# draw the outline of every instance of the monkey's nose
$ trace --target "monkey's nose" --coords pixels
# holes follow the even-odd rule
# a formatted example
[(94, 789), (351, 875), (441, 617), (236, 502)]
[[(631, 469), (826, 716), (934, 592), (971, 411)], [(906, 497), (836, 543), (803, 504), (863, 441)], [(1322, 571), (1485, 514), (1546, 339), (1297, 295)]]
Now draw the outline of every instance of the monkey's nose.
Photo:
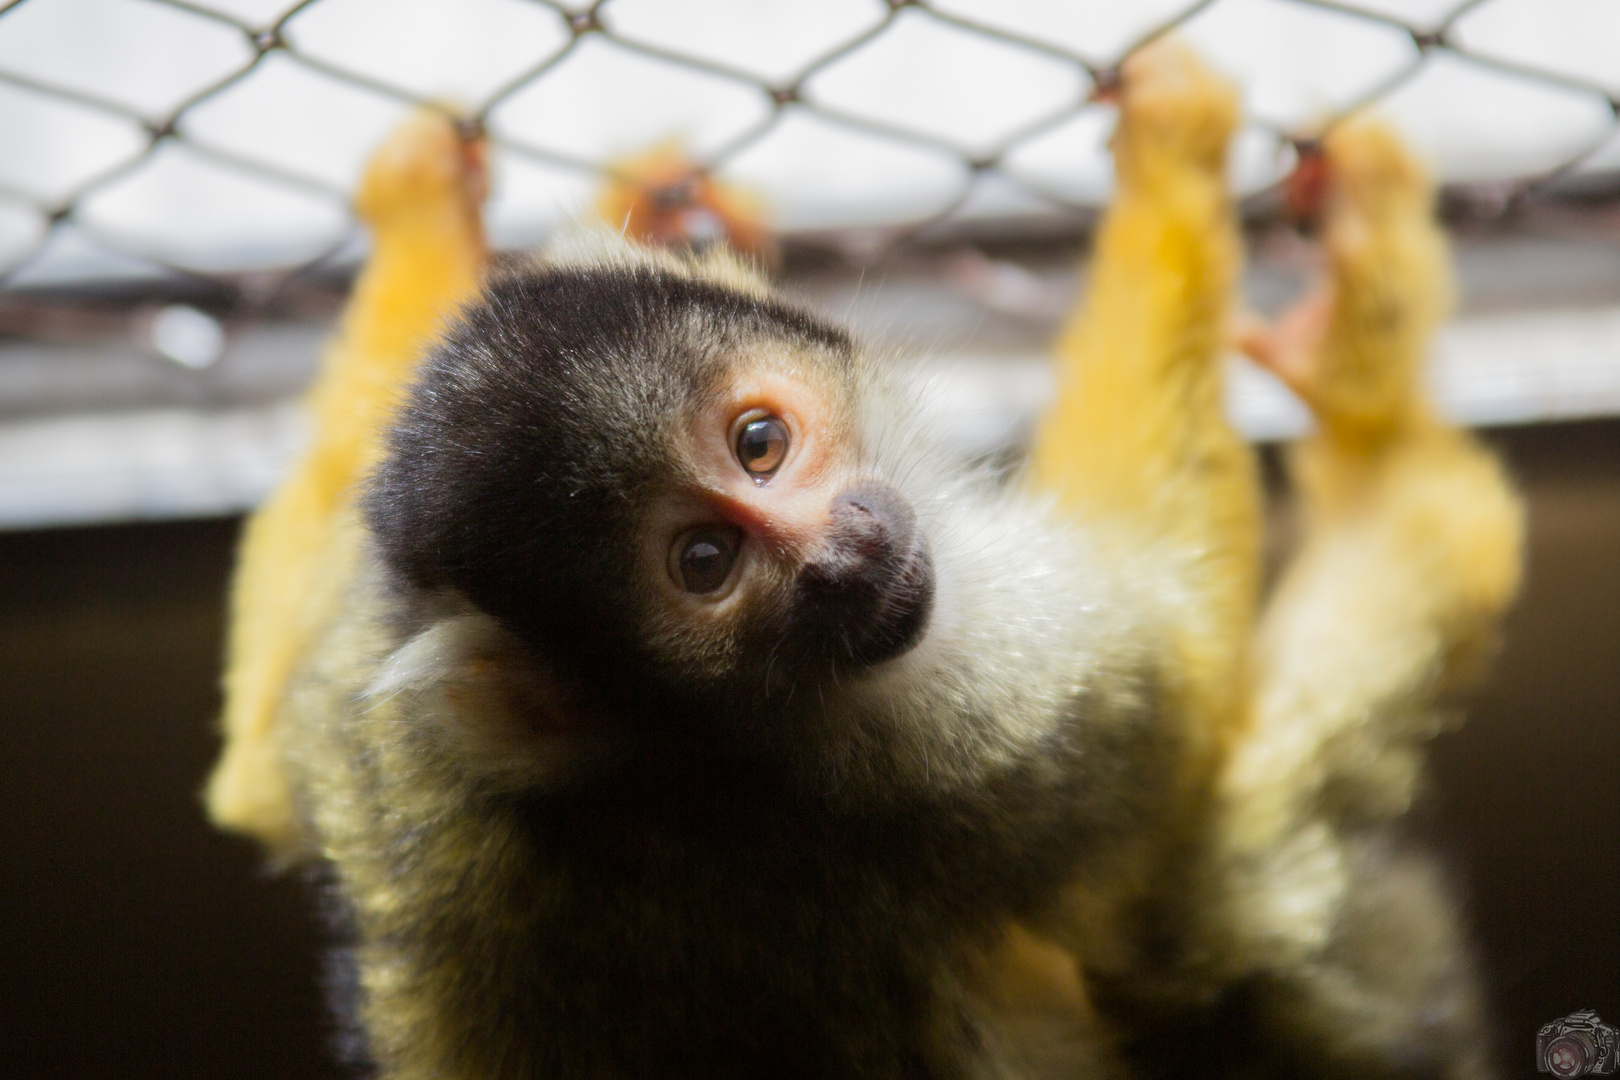
[(799, 576), (798, 598), (803, 625), (839, 660), (865, 665), (900, 656), (919, 641), (931, 611), (934, 592), (933, 564), (912, 507), (902, 495), (885, 485), (868, 483), (847, 490), (833, 500), (826, 545), (820, 556), (805, 566)]
[(844, 556), (879, 561), (890, 558), (897, 552), (905, 552), (914, 544), (916, 530), (916, 515), (910, 504), (899, 493), (884, 485), (869, 483), (848, 490), (833, 499), (831, 540)]

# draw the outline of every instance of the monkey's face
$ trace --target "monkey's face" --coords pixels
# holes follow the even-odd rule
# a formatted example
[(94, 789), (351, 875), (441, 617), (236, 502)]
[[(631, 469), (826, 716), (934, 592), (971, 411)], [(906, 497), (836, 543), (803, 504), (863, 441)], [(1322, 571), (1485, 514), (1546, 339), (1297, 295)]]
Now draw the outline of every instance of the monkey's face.
[(705, 281), (641, 268), (541, 271), (496, 284), (431, 358), (393, 433), (390, 452), (367, 497), (367, 519), (385, 560), (418, 590), (457, 593), (528, 641), (582, 715), (620, 731), (725, 729), (786, 733), (863, 675), (909, 652), (926, 634), (934, 598), (934, 564), (917, 516), (862, 441), (863, 368), (846, 336), (791, 308)]
[(669, 432), (678, 465), (667, 483), (652, 492), (642, 521), (637, 574), (649, 584), (648, 643), (672, 679), (709, 682), (768, 698), (835, 673), (847, 673), (896, 658), (922, 637), (932, 608), (934, 577), (928, 542), (907, 499), (878, 475), (859, 438), (855, 394), (784, 343), (764, 343), (722, 370)]

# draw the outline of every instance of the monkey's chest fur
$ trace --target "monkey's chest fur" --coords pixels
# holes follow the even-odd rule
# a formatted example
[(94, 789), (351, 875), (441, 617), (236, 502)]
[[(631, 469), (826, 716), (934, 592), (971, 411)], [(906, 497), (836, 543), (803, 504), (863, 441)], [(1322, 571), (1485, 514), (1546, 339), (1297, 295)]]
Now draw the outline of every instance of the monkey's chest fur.
[[(976, 1033), (963, 1016), (952, 974), (970, 948), (990, 941), (1000, 919), (1034, 909), (1072, 866), (1073, 844), (1052, 845), (1052, 824), (1032, 823), (1048, 843), (985, 835), (1008, 826), (973, 809), (945, 822), (919, 808), (855, 817), (832, 816), (816, 806), (792, 805), (739, 785), (679, 805), (665, 801), (566, 799), (531, 808), (525, 816), (537, 851), (549, 857), (553, 900), (530, 934), (537, 983), (567, 988), (559, 1012), (586, 1026), (576, 1044), (616, 1058), (624, 1075), (953, 1076), (957, 1059), (971, 1057)], [(591, 1064), (556, 1046), (558, 1076)]]
[[(410, 908), (359, 925), (374, 968), (408, 967), (448, 1030), (461, 1034), (467, 1075), (557, 1076), (658, 1076), (961, 1077), (983, 1048), (957, 973), (1012, 917), (1036, 913), (1072, 871), (1085, 843), (1079, 830), (1060, 838), (1061, 822), (968, 808), (942, 821), (936, 807), (846, 818), (732, 787), (685, 801), (585, 793), (481, 808), (483, 839), (467, 849), (407, 854), (388, 876), (411, 897)], [(373, 993), (370, 1012), (389, 1011), (387, 997)]]
[(671, 746), (602, 766), (585, 781), (532, 790), (494, 785), (454, 763), (428, 733), (443, 725), (444, 698), (403, 693), (377, 702), (354, 685), (354, 672), (374, 670), (398, 643), (382, 604), (362, 589), (328, 637), (293, 709), (305, 729), (291, 753), (314, 839), (334, 869), (357, 932), (361, 1014), (373, 1054), (388, 1077), (967, 1077), (987, 1074), (995, 1036), (981, 1024), (968, 971), (1013, 920), (1035, 918), (1089, 865), (1153, 818), (1151, 775), (1175, 755), (1146, 709), (1082, 701), (1074, 717), (956, 792), (903, 795), (869, 806), (803, 793), (756, 759), (717, 760)]

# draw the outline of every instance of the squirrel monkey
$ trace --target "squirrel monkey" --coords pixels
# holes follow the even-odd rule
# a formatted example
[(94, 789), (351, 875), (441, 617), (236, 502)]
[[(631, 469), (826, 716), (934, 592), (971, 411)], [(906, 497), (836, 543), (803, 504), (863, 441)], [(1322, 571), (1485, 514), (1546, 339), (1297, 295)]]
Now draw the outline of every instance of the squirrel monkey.
[[(1312, 593), (1309, 547), (1271, 607), (1253, 656), (1260, 504), (1251, 454), (1223, 418), (1220, 361), (1239, 253), (1223, 165), (1236, 97), (1180, 46), (1161, 42), (1126, 65), (1115, 145), (1121, 191), (1101, 230), (1091, 296), (1060, 344), (1065, 390), (1040, 433), (1026, 483), (1009, 489), (953, 464), (906, 385), (841, 329), (779, 298), (756, 272), (721, 249), (680, 256), (586, 230), (476, 288), (483, 253), (468, 155), (425, 120), (372, 166), (367, 189), (394, 193), (408, 162), (439, 162), (447, 181), (372, 216), (379, 241), (315, 400), (352, 396), (361, 424), (322, 412), (315, 456), (251, 525), (236, 594), (225, 755), (209, 793), (216, 822), (261, 836), (284, 860), (328, 863), (355, 929), (360, 1023), (381, 1077), (1008, 1077), (1156, 1075), (1149, 1024), (1134, 1006), (1183, 987), (1167, 1030), (1194, 1031), (1200, 1006), (1262, 974), (1319, 991), (1317, 1013), (1280, 1003), (1256, 1022), (1247, 1061), (1296, 1044), (1339, 1003), (1314, 980), (1322, 959), (1245, 905), (1287, 906), (1289, 844), (1319, 824), (1347, 851), (1356, 838), (1308, 786), (1322, 770), (1277, 771), (1256, 747), (1303, 734), (1323, 761), (1344, 723), (1319, 708), (1292, 727), (1283, 702), (1311, 691), (1322, 656), (1290, 657), (1289, 617), (1334, 626), (1358, 717), (1393, 696), (1364, 696), (1387, 671), (1352, 654), (1374, 648)], [(1381, 504), (1355, 498), (1391, 558), (1446, 559)], [(1439, 463), (1465, 460), (1512, 516), (1498, 477), (1464, 438), (1428, 420)], [(1458, 606), (1433, 592), (1387, 616), (1451, 657), (1431, 619)], [(1318, 403), (1337, 400), (1327, 366), (1301, 364)], [(412, 278), (423, 256), (467, 272)], [(1477, 630), (1506, 593), (1473, 596)], [(1327, 553), (1329, 579), (1362, 564)], [(1330, 940), (1344, 901), (1323, 909)]]

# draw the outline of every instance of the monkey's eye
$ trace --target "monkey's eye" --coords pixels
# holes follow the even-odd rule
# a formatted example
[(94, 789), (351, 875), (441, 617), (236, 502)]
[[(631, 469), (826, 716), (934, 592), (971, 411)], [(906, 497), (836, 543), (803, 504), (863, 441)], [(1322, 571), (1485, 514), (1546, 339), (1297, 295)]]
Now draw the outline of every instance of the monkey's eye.
[(747, 422), (738, 433), (736, 443), (736, 456), (743, 467), (758, 483), (768, 479), (784, 461), (788, 447), (788, 432), (785, 422), (774, 416), (766, 416)]
[(688, 592), (701, 595), (715, 592), (725, 584), (736, 561), (741, 539), (740, 530), (721, 526), (705, 526), (690, 530), (679, 537), (671, 551), (671, 572), (677, 583)]

